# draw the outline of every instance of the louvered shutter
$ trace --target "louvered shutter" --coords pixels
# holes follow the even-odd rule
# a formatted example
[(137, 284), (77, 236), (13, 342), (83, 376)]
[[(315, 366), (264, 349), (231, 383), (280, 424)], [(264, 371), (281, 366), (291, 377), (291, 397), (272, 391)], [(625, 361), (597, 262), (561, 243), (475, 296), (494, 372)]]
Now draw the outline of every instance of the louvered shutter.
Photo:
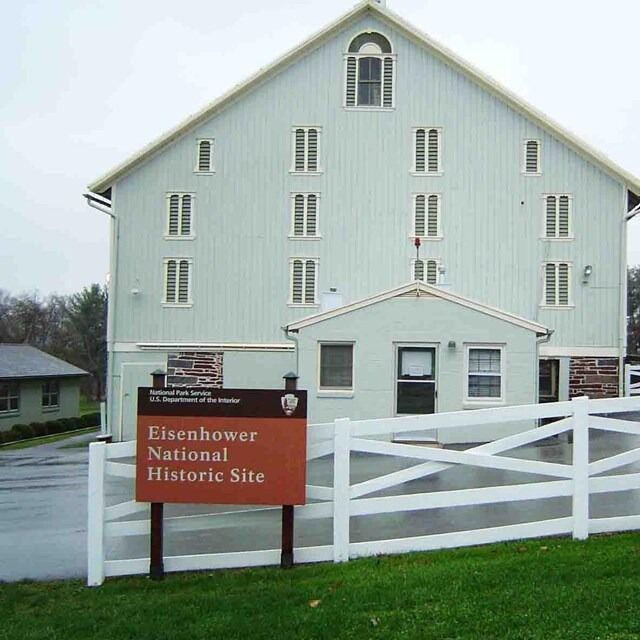
[(393, 90), (394, 62), (392, 58), (385, 58), (383, 66), (383, 106), (389, 108), (393, 107)]
[(425, 236), (425, 195), (417, 195), (415, 201), (414, 236)]
[(305, 171), (305, 165), (306, 133), (304, 129), (296, 129), (295, 134), (295, 156), (294, 167), (295, 171), (300, 172)]
[(189, 302), (189, 263), (186, 259), (179, 262), (178, 285), (178, 303), (185, 304)]
[(175, 194), (170, 196), (169, 201), (169, 214), (168, 235), (173, 236), (178, 235), (179, 227), (180, 196)]
[(427, 227), (427, 236), (434, 237), (438, 236), (439, 220), (439, 200), (438, 196), (433, 194), (428, 197)]
[(294, 199), (294, 236), (304, 236), (304, 195), (301, 194), (297, 194)]
[(182, 206), (180, 226), (180, 235), (187, 236), (191, 235), (191, 219), (192, 197), (189, 195), (184, 195), (182, 198)]
[(315, 262), (311, 260), (306, 261), (305, 275), (304, 298), (304, 302), (307, 304), (311, 304), (315, 303), (315, 293), (316, 271), (316, 266)]
[(569, 235), (569, 196), (560, 196), (558, 206), (558, 236), (567, 238)]
[(545, 268), (545, 305), (556, 305), (556, 264), (547, 264)]
[(414, 261), (414, 280), (424, 280), (424, 262), (418, 259)]
[(437, 282), (437, 262), (434, 260), (428, 260), (426, 267), (426, 281), (428, 284), (435, 285)]
[(317, 232), (317, 196), (313, 194), (307, 196), (306, 228), (305, 233), (306, 236), (316, 236)]
[(425, 161), (426, 133), (424, 129), (417, 129), (415, 133), (415, 172), (425, 172)]
[(169, 260), (166, 264), (166, 284), (165, 301), (168, 303), (175, 303), (176, 301), (177, 268), (175, 260)]
[(317, 129), (309, 129), (307, 132), (307, 171), (314, 172), (318, 170), (318, 133)]
[(527, 140), (525, 146), (525, 173), (539, 173), (539, 142), (535, 140)]
[(207, 140), (199, 141), (198, 150), (198, 171), (203, 172), (207, 172), (211, 171), (211, 142)]
[(292, 288), (291, 301), (295, 304), (303, 303), (303, 262), (300, 260), (294, 260), (292, 264)]
[(356, 87), (357, 65), (356, 57), (347, 57), (346, 76), (346, 90), (345, 105), (348, 107), (352, 107), (356, 105)]
[(557, 201), (555, 196), (546, 196), (546, 237), (552, 238), (557, 236), (557, 219), (556, 215), (557, 207)]
[(428, 135), (428, 172), (439, 172), (439, 131), (436, 129), (430, 129)]
[(565, 263), (560, 263), (558, 266), (558, 294), (557, 305), (569, 305), (569, 266)]

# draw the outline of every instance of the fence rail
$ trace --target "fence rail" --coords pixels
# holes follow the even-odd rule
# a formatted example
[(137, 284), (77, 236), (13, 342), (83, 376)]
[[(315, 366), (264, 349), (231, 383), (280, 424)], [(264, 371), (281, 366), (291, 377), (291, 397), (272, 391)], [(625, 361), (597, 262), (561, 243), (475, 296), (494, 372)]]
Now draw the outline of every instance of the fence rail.
[[(640, 489), (640, 472), (620, 473), (622, 467), (640, 462), (640, 447), (589, 462), (590, 429), (640, 437), (640, 423), (611, 417), (616, 413), (640, 411), (640, 397), (593, 401), (582, 397), (566, 402), (362, 421), (339, 419), (333, 423), (308, 426), (307, 459), (310, 466), (322, 458), (333, 457), (333, 486), (307, 485), (308, 504), (294, 509), (297, 521), (332, 520), (331, 544), (295, 548), (296, 562), (342, 562), (360, 556), (473, 545), (516, 539), (568, 534), (583, 540), (590, 534), (640, 528), (640, 514), (592, 518), (589, 512), (589, 495)], [(90, 445), (89, 486), (88, 585), (96, 586), (110, 576), (146, 573), (149, 568), (149, 558), (109, 559), (105, 551), (108, 539), (150, 535), (149, 505), (131, 500), (106, 506), (106, 478), (113, 477), (132, 483), (135, 475), (136, 442), (108, 444), (101, 442)], [(353, 541), (351, 537), (352, 519), (391, 514), (548, 500), (554, 498), (571, 499), (570, 516), (418, 536), (408, 534), (392, 539)], [(461, 451), (389, 442), (390, 433), (476, 426), (481, 441), (482, 427), (505, 423), (524, 422), (533, 425), (542, 418), (556, 421)], [(164, 530), (171, 536), (189, 532), (243, 527), (260, 528), (266, 518), (280, 509), (263, 507), (206, 514), (165, 517)], [(458, 467), (498, 470), (512, 474), (524, 474), (523, 482), (435, 491), (407, 492), (406, 483), (427, 478)], [(280, 548), (165, 557), (165, 571), (274, 565), (280, 562)], [(572, 436), (571, 463), (532, 460), (507, 454), (513, 450), (566, 432)], [(415, 462), (410, 466), (356, 481), (352, 463), (352, 454)], [(405, 492), (398, 495), (371, 495), (389, 490)], [(122, 520), (134, 515), (142, 519)]]

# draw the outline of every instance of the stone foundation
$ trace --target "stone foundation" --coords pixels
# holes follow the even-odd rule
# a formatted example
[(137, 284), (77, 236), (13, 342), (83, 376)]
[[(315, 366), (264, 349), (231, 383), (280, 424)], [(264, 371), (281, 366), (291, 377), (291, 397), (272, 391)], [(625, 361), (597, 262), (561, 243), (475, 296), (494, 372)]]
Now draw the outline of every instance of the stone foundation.
[(571, 358), (570, 362), (569, 383), (569, 398), (586, 395), (592, 398), (605, 398), (618, 397), (619, 393), (619, 362), (617, 358), (606, 358), (583, 357), (579, 358)]
[(185, 386), (223, 388), (223, 352), (180, 352), (167, 355), (167, 386), (176, 387)]

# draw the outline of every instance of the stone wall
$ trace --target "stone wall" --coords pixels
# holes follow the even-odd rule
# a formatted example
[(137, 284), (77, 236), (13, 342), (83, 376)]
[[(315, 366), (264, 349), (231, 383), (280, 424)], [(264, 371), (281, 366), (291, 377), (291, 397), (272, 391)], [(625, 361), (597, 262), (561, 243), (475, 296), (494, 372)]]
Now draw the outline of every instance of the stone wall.
[(618, 374), (619, 362), (617, 358), (605, 358), (584, 357), (580, 358), (571, 358), (570, 362), (569, 383), (569, 397), (572, 398), (577, 396), (586, 395), (592, 398), (618, 397), (619, 393), (619, 381)]
[(167, 386), (174, 387), (185, 386), (223, 388), (223, 352), (180, 352), (167, 355)]

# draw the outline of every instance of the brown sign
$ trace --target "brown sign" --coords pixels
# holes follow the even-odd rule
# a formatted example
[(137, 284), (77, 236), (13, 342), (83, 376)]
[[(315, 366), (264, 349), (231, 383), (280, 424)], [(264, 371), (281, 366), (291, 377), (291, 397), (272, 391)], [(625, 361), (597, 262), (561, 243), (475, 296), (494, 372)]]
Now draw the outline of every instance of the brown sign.
[(293, 505), (305, 503), (306, 440), (306, 391), (253, 390), (177, 388), (138, 388), (136, 500), (146, 502), (181, 503)]

